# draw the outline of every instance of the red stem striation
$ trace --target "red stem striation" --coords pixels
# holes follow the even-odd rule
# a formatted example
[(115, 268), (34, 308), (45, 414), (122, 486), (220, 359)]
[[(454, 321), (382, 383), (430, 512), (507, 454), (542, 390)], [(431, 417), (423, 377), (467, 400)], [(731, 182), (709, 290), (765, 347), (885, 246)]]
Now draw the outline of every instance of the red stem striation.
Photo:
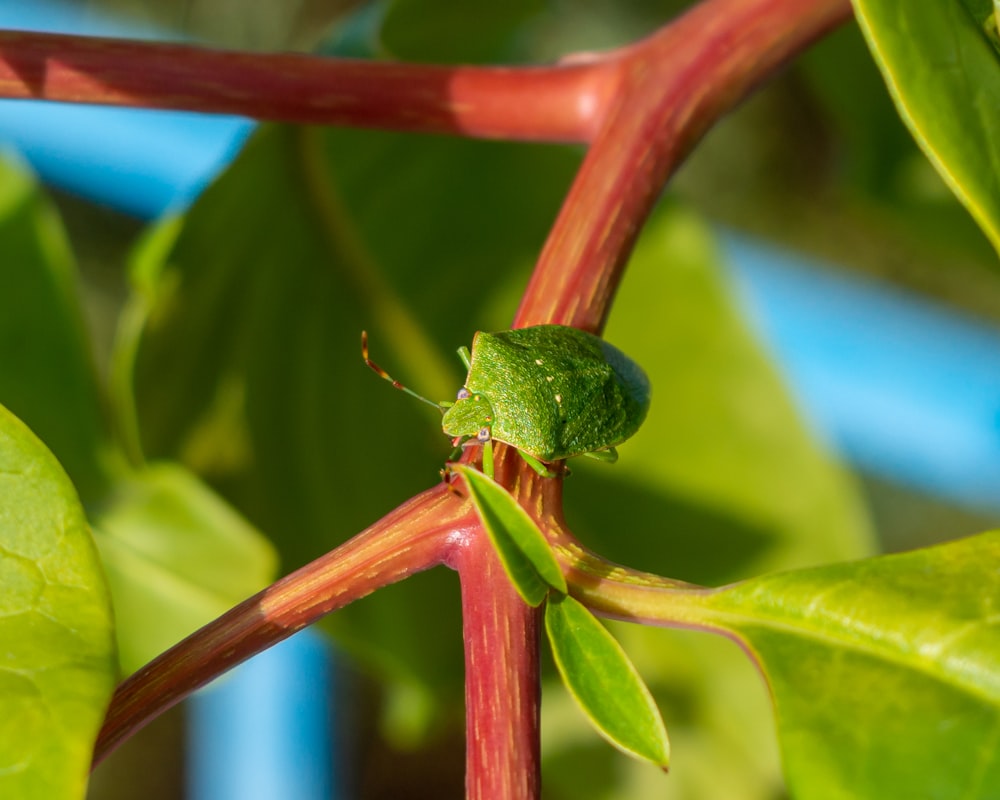
[[(497, 798), (538, 798), (540, 789), (539, 706), (539, 640), (540, 610), (527, 606), (515, 591), (488, 537), (480, 528), (454, 552), (452, 562), (461, 576), (466, 666), (466, 800), (493, 800)], [(544, 530), (562, 529), (562, 481), (544, 480), (529, 468), (512, 448), (498, 444), (495, 462), (495, 479), (506, 487)]]
[(603, 71), (599, 63), (543, 67), (453, 67), (327, 58), (298, 54), (233, 52), (188, 45), (27, 32), (0, 31), (0, 97), (235, 114), (265, 120), (532, 141), (580, 142), (589, 140), (594, 132), (593, 112), (607, 101), (601, 94)]
[(374, 525), (337, 548), (287, 576), (206, 625), (126, 679), (116, 691), (96, 743), (93, 761), (95, 765), (140, 728), (194, 691), (241, 662), (279, 642), (331, 612), (392, 583), (446, 561), (454, 539), (466, 540), (479, 524), (474, 512), (441, 484), (409, 500)]

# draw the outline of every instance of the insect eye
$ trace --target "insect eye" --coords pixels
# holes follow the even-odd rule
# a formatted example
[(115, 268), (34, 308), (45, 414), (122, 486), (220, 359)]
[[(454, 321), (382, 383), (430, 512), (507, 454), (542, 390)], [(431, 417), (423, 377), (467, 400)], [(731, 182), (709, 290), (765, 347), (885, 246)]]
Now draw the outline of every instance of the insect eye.
[(482, 427), (478, 432), (476, 437), (478, 442), (484, 444), (491, 440), (491, 435), (490, 428), (486, 427)]
[(471, 395), (467, 388), (463, 387), (457, 392), (456, 400), (460, 401), (466, 399), (468, 399)]

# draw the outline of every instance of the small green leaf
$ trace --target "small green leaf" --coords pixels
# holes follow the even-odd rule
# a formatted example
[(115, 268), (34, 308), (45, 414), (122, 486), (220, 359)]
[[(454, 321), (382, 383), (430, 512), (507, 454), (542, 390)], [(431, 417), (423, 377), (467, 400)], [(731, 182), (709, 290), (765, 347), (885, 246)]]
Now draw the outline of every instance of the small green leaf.
[(84, 797), (93, 744), (115, 683), (116, 665), (110, 604), (99, 562), (76, 491), (56, 460), (26, 426), (0, 406), (0, 662), (0, 797), (21, 800), (67, 800)]
[(525, 602), (532, 606), (539, 606), (551, 588), (564, 594), (568, 591), (565, 579), (546, 538), (531, 518), (506, 490), (487, 476), (471, 467), (456, 465), (453, 469), (463, 476), (478, 513), (511, 581)]
[(800, 800), (910, 798), (956, 798), (986, 800), (1000, 794), (1000, 531), (926, 549), (862, 561), (759, 577), (706, 596), (707, 603), (721, 614), (718, 621), (745, 641), (766, 672), (775, 703), (779, 737), (791, 792)]
[(901, 3), (896, 0), (854, 0), (857, 18), (902, 117), (932, 163), (979, 224), (996, 249), (1000, 251), (1000, 125), (1000, 58), (982, 22), (989, 13), (989, 0)]
[(624, 752), (666, 769), (669, 759), (669, 744), (664, 723), (647, 687), (620, 645), (601, 623), (581, 604), (570, 596), (551, 595), (546, 607), (545, 623), (556, 664), (565, 684), (582, 709), (600, 733), (612, 744)]

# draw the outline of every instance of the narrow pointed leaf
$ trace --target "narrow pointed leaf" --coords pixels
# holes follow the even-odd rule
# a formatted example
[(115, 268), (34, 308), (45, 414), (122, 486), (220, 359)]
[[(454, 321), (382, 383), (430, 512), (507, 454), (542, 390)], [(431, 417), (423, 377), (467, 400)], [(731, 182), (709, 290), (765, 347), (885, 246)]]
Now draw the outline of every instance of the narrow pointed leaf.
[(923, 150), (999, 251), (1000, 247), (1000, 93), (1000, 54), (991, 42), (984, 21), (990, 12), (990, 0), (947, 0), (943, 2), (901, 3), (896, 0), (853, 0), (859, 21), (901, 115)]
[(84, 798), (93, 742), (114, 686), (116, 665), (110, 605), (100, 566), (83, 511), (73, 487), (55, 458), (17, 418), (0, 406), (0, 662), (0, 797), (21, 800), (67, 800)]
[(598, 730), (611, 744), (629, 754), (666, 769), (669, 761), (669, 744), (665, 726), (649, 690), (620, 645), (601, 623), (581, 604), (570, 596), (553, 596), (546, 605), (545, 623), (556, 664), (565, 684), (584, 712)]
[(1000, 531), (914, 552), (763, 577), (732, 586), (707, 598), (722, 624), (740, 637), (757, 657), (768, 679), (775, 702), (779, 737), (790, 787), (797, 800), (912, 798), (956, 798), (985, 800), (1000, 796)]
[(463, 477), (477, 511), (511, 581), (525, 602), (532, 606), (539, 606), (551, 588), (564, 594), (568, 591), (565, 579), (545, 536), (531, 518), (506, 490), (478, 470), (459, 465), (454, 467)]

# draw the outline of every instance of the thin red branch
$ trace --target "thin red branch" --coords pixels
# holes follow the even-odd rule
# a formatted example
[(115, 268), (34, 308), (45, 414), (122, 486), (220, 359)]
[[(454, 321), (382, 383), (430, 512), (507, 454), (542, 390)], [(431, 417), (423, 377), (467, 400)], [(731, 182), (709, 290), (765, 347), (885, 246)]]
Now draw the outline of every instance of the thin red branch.
[(282, 579), (194, 633), (128, 678), (117, 688), (95, 747), (95, 765), (132, 734), (194, 691), (241, 662), (279, 642), (332, 611), (410, 575), (447, 561), (453, 537), (465, 540), (477, 522), (474, 512), (441, 484), (409, 500), (374, 525), (342, 545)]
[(602, 61), (603, 69), (618, 71), (617, 92), (599, 114), (601, 125), (547, 241), (514, 322), (515, 327), (554, 321), (600, 332), (637, 235), (668, 180), (704, 132), (809, 44), (851, 16), (850, 0), (704, 0), (667, 27)]
[(586, 64), (519, 68), (487, 67), (451, 67), (327, 58), (306, 55), (233, 52), (186, 45), (52, 34), (0, 31), (0, 97), (235, 114), (263, 120), (465, 135), (470, 137), (565, 142), (588, 140), (594, 131), (593, 112), (605, 102), (599, 65)]

